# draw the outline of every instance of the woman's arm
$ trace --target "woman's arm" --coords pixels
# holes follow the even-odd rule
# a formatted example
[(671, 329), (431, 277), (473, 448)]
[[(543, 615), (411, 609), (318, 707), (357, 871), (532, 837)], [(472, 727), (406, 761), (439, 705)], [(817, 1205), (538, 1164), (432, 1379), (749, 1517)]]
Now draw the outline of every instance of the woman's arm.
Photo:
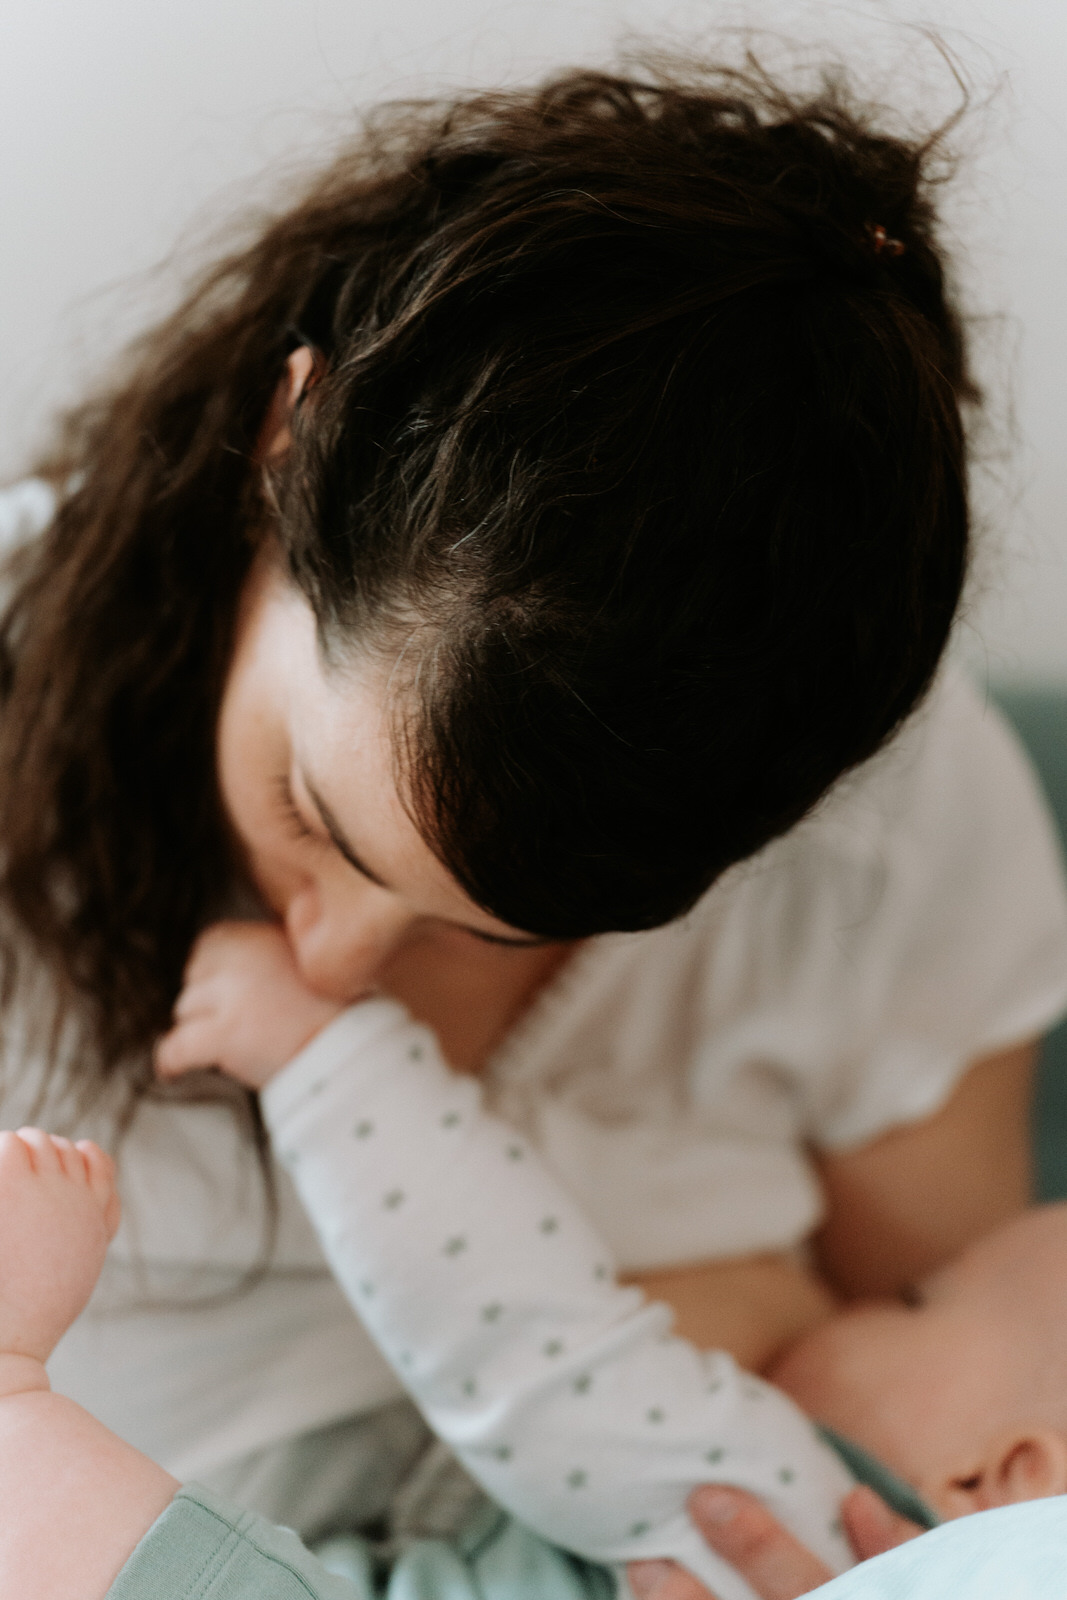
[(838, 1302), (815, 1271), (786, 1253), (769, 1253), (730, 1260), (717, 1260), (624, 1274), (621, 1281), (640, 1287), (650, 1299), (666, 1302), (674, 1313), (676, 1333), (702, 1350), (725, 1349), (748, 1371), (764, 1372), (781, 1350), (833, 1314)]
[(835, 1310), (834, 1291), (850, 1297), (897, 1292), (956, 1254), (961, 1248), (1025, 1207), (1032, 1200), (1031, 1103), (1037, 1045), (1031, 1041), (979, 1060), (969, 1069), (946, 1104), (930, 1118), (894, 1130), (855, 1150), (816, 1155), (829, 1213), (816, 1239), (816, 1258), (827, 1284), (813, 1271), (783, 1254), (631, 1274), (627, 1279), (674, 1308), (678, 1332), (702, 1348), (727, 1348), (749, 1370), (762, 1371), (781, 1345), (802, 1334)]
[(1030, 1116), (1036, 1044), (1028, 1042), (981, 1059), (969, 1069), (944, 1107), (926, 1120), (893, 1130), (856, 1150), (817, 1155), (829, 1212), (816, 1240), (818, 1261), (831, 1285), (848, 1296), (896, 1293), (1025, 1206), (1033, 1199)]

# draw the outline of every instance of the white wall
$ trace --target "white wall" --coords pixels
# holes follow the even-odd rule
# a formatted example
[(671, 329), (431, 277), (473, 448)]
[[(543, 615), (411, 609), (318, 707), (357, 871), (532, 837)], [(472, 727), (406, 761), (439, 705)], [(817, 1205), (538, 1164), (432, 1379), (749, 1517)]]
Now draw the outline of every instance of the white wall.
[[(276, 0), (0, 0), (0, 474), (12, 474), (40, 436), (49, 413), (172, 293), (177, 274), (225, 217), (270, 193), (277, 171), (305, 165), (343, 133), (353, 108), (385, 95), (525, 79), (556, 63), (609, 60), (612, 44), (628, 31), (679, 42), (747, 18), (807, 41), (830, 40), (865, 72), (888, 102), (948, 106), (948, 75), (913, 24), (929, 20), (946, 35), (989, 104), (974, 113), (962, 137), (970, 154), (948, 211), (968, 303), (983, 316), (979, 357), (994, 400), (978, 495), (987, 531), (963, 647), (996, 677), (1067, 676), (1067, 6), (1056, 0), (880, 0), (861, 8), (811, 0), (727, 0)], [(182, 240), (177, 260), (153, 273)]]

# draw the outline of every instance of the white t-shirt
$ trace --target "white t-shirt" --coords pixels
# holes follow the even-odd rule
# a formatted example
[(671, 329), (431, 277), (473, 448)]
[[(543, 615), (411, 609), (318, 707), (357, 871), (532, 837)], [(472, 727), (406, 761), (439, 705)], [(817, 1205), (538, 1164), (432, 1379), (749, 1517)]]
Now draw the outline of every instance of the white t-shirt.
[(936, 1110), (971, 1060), (1042, 1031), (1067, 1001), (1067, 930), (1062, 873), (1050, 819), (1012, 734), (959, 671), (949, 668), (928, 700), (889, 748), (841, 783), (806, 822), (724, 876), (685, 919), (657, 930), (591, 940), (529, 1011), (491, 1063), (491, 1101), (534, 1138), (629, 1269), (711, 1257), (788, 1247), (805, 1237), (821, 1217), (821, 1200), (806, 1147), (848, 1148)]
[[(1067, 897), (1050, 820), (1012, 735), (956, 670), (948, 669), (922, 709), (884, 752), (842, 782), (805, 823), (723, 878), (685, 919), (660, 930), (591, 939), (557, 975), (495, 1054), (486, 1075), (487, 1101), (527, 1133), (608, 1241), (624, 1269), (793, 1246), (813, 1229), (821, 1205), (807, 1147), (847, 1148), (936, 1109), (971, 1059), (1043, 1031), (1067, 1004)], [(225, 1297), (235, 1271), (258, 1259), (264, 1231), (255, 1162), (224, 1107), (142, 1105), (120, 1155), (126, 1218), (95, 1301), (52, 1358), (54, 1383), (181, 1477), (199, 1476), (245, 1452), (368, 1408), (402, 1392), (332, 1280), (285, 1173), (279, 1173), (279, 1239), (267, 1272), (240, 1297)], [(48, 490), (26, 485), (0, 497), (0, 547), (31, 536), (49, 516)], [(34, 1062), (6, 1062), (0, 1126), (25, 1116), (36, 1075)]]

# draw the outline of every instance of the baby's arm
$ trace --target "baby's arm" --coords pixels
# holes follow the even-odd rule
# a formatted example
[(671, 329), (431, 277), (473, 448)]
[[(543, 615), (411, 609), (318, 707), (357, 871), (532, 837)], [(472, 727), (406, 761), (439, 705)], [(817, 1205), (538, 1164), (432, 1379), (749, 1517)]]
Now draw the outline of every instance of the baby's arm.
[[(738, 1371), (731, 1359), (670, 1337), (670, 1312), (615, 1284), (609, 1253), (536, 1154), (505, 1122), (485, 1112), (477, 1085), (448, 1071), (432, 1036), (391, 1001), (371, 1000), (344, 1013), (306, 990), (281, 931), (264, 924), (222, 924), (208, 931), (192, 955), (174, 1027), (157, 1049), (157, 1066), (166, 1075), (213, 1062), (260, 1089), (276, 1148), (291, 1170), (340, 1282), (431, 1423), (496, 1499), (547, 1537), (596, 1560), (619, 1561), (673, 1555), (709, 1582), (723, 1600), (747, 1600), (752, 1591), (698, 1537), (685, 1511), (686, 1494), (698, 1484), (716, 1479), (752, 1489), (815, 1550), (839, 1568), (849, 1561), (835, 1518), (851, 1480), (794, 1405), (780, 1393)], [(310, 1040), (296, 1060), (271, 1083), (287, 1054)]]
[(295, 1179), (339, 1280), (431, 1423), (497, 1500), (549, 1538), (594, 1559), (622, 1562), (653, 1555), (680, 1558), (725, 1600), (752, 1592), (703, 1545), (684, 1512), (687, 1495), (697, 1484), (717, 1479), (754, 1490), (810, 1547), (838, 1568), (848, 1565), (848, 1552), (833, 1523), (850, 1479), (793, 1403), (719, 1353), (702, 1353), (670, 1335), (670, 1313), (614, 1283), (613, 1264), (596, 1234), (529, 1145), (482, 1106), (479, 1087), (445, 1067), (433, 1037), (393, 1002), (376, 999), (340, 1015), (264, 1092), (263, 1107), (277, 1150)]
[(34, 1130), (0, 1133), (0, 1507), (0, 1596), (32, 1596), (34, 1600), (102, 1600), (132, 1551), (174, 1495), (179, 1484), (147, 1458), (122, 1442), (76, 1404), (50, 1391), (44, 1363), (58, 1339), (82, 1309), (95, 1283), (119, 1218), (111, 1162), (95, 1145), (53, 1138)]

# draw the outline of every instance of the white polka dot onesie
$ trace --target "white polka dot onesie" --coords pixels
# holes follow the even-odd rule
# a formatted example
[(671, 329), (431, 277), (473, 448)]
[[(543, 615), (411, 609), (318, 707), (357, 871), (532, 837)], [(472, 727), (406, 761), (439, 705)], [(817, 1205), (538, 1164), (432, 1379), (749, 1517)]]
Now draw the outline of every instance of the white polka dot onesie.
[(837, 1572), (850, 1563), (837, 1511), (853, 1480), (793, 1402), (718, 1352), (702, 1352), (672, 1335), (669, 1309), (617, 1284), (606, 1247), (532, 1147), (504, 1121), (484, 1109), (479, 1084), (445, 1066), (434, 1036), (391, 1001), (378, 999), (351, 1008), (326, 1029), (264, 1090), (262, 1106), (277, 1152), (291, 1174), (341, 1286), (431, 1425), (496, 1501), (548, 1539), (590, 1559), (614, 1564), (652, 1556), (680, 1560), (724, 1600), (752, 1600), (751, 1588), (704, 1545), (685, 1512), (686, 1497), (697, 1484), (718, 1480), (749, 1489)]

